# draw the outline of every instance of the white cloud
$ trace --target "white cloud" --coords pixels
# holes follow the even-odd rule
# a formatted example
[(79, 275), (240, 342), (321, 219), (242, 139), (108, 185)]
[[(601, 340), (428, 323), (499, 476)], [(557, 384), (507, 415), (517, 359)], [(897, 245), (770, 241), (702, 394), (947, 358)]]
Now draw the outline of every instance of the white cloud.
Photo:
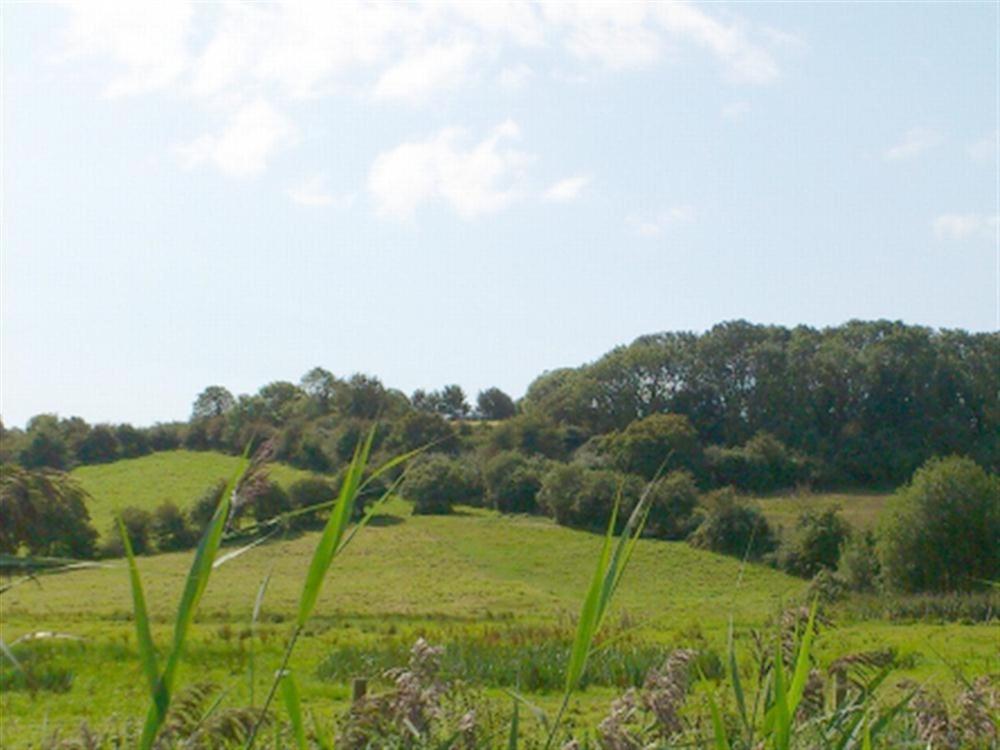
[(373, 96), (377, 99), (396, 99), (414, 102), (422, 101), (435, 91), (456, 88), (463, 82), (475, 50), (471, 44), (460, 43), (447, 46), (431, 46), (385, 70), (375, 86)]
[(330, 192), (326, 185), (326, 178), (321, 175), (317, 175), (292, 188), (287, 191), (289, 198), (296, 204), (308, 207), (329, 207), (348, 208), (353, 204), (354, 194), (336, 195)]
[(996, 238), (999, 217), (980, 214), (944, 214), (935, 218), (931, 224), (935, 235), (938, 239), (957, 240), (963, 240), (977, 237), (992, 239)]
[(213, 164), (224, 173), (233, 177), (250, 177), (260, 173), (266, 168), (268, 160), (276, 150), (295, 141), (296, 129), (292, 122), (263, 99), (258, 99), (237, 109), (229, 123), (220, 133), (202, 135), (189, 144), (178, 146), (176, 150), (185, 166), (192, 169), (205, 163)]
[(912, 158), (932, 148), (941, 142), (941, 136), (937, 131), (927, 128), (917, 127), (909, 130), (902, 136), (901, 140), (886, 150), (883, 156), (888, 160), (894, 161)]
[(628, 215), (625, 220), (626, 224), (632, 233), (638, 236), (648, 238), (661, 236), (668, 228), (673, 226), (692, 223), (696, 218), (695, 209), (689, 205), (675, 205), (652, 216), (646, 216), (636, 213)]
[(68, 2), (63, 5), (72, 12), (68, 25), (62, 32), (62, 58), (69, 59), (91, 56), (108, 58), (114, 65), (114, 72), (105, 87), (104, 94), (110, 97), (140, 94), (167, 87), (175, 83), (189, 64), (188, 40), (194, 4), (183, 0), (167, 3), (126, 3), (107, 0), (102, 2)]
[(410, 218), (421, 204), (439, 199), (448, 204), (462, 217), (468, 219), (502, 210), (521, 195), (524, 169), (533, 157), (510, 146), (509, 142), (518, 138), (520, 130), (513, 121), (508, 120), (498, 126), (480, 143), (468, 146), (465, 132), (458, 128), (448, 128), (426, 140), (407, 142), (379, 155), (369, 171), (368, 186), (379, 214), (396, 218)]
[(578, 198), (583, 189), (591, 182), (591, 177), (586, 175), (580, 175), (578, 176), (570, 177), (557, 181), (544, 192), (542, 198), (545, 202), (564, 203), (571, 202)]
[(970, 145), (968, 149), (968, 154), (974, 161), (985, 164), (993, 164), (997, 161), (998, 145), (998, 141), (1000, 141), (1000, 131), (997, 131), (984, 137), (980, 140)]

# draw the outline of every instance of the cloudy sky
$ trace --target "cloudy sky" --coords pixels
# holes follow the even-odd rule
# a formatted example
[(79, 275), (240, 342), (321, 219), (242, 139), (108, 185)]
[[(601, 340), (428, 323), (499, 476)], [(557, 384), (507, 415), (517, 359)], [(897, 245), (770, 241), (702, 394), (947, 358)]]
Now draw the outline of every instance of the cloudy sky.
[(407, 392), (457, 382), (470, 392), (496, 384), (517, 397), (542, 370), (581, 363), (647, 332), (703, 329), (726, 319), (823, 326), (858, 318), (888, 318), (940, 327), (997, 329), (998, 6), (994, 3), (513, 3), (367, 4), (161, 3), (2, 5), (2, 418), (11, 426), (40, 411), (141, 424), (186, 417), (196, 393), (210, 383), (247, 393), (274, 379), (296, 380), (315, 364), (341, 375), (366, 371)]

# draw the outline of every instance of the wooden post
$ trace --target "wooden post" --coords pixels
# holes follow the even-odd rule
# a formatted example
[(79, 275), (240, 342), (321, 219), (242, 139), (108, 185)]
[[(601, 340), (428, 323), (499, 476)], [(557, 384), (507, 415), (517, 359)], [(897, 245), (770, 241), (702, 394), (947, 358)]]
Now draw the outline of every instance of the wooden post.
[(355, 678), (352, 683), (352, 702), (356, 703), (362, 700), (366, 696), (367, 690), (367, 681), (363, 678)]

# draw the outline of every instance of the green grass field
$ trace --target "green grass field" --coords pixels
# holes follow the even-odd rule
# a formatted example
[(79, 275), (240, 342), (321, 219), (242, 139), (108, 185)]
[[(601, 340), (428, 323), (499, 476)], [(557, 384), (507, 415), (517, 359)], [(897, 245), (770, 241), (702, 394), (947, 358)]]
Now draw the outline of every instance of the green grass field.
[[(558, 685), (562, 651), (570, 636), (601, 542), (597, 535), (564, 528), (538, 517), (507, 517), (471, 508), (449, 517), (411, 516), (408, 503), (396, 499), (334, 563), (312, 619), (292, 661), (306, 706), (328, 720), (347, 703), (351, 675), (375, 676), (386, 657), (401, 653), (419, 634), (439, 644), (468, 644), (476, 664), (498, 658), (497, 673), (483, 677), (482, 688), (500, 701), (508, 681), (529, 682), (497, 648), (510, 643), (530, 649), (543, 664), (526, 666), (552, 672)], [(44, 688), (34, 694), (4, 673), (0, 746), (25, 747), (60, 727), (74, 729), (85, 719), (94, 725), (142, 718), (148, 695), (138, 665), (128, 576), (122, 563), (112, 560), (106, 567), (47, 577), (14, 588), (2, 596), (2, 637), (9, 645), (26, 634), (45, 631), (73, 636), (74, 640), (50, 638), (14, 646), (18, 654), (44, 679)], [(624, 663), (633, 655), (684, 645), (724, 653), (727, 624), (731, 616), (739, 633), (764, 624), (785, 606), (803, 602), (807, 583), (773, 570), (669, 542), (640, 541), (606, 627), (622, 638), (608, 653)], [(225, 702), (245, 706), (249, 701), (249, 621), (260, 581), (271, 574), (256, 645), (257, 699), (277, 667), (318, 533), (269, 542), (214, 571), (187, 649), (179, 684), (210, 681), (226, 690)], [(864, 648), (894, 646), (905, 661), (899, 678), (950, 682), (953, 667), (972, 675), (996, 670), (996, 629), (985, 625), (889, 623), (842, 618), (818, 640), (821, 661)], [(95, 495), (95, 514), (108, 518), (118, 503), (154, 505), (167, 497), (181, 503), (232, 465), (232, 459), (210, 454), (175, 453), (80, 470), (81, 479)], [(171, 624), (192, 552), (143, 557), (139, 563), (159, 647), (167, 647)], [(593, 722), (622, 689), (611, 669), (606, 677), (596, 673), (570, 715), (571, 721)], [(542, 706), (553, 706), (559, 692), (535, 673), (539, 686), (529, 693)], [(273, 472), (281, 482), (287, 469)]]
[[(197, 499), (207, 488), (220, 479), (228, 479), (238, 465), (238, 457), (210, 452), (194, 452), (180, 450), (153, 454), (139, 458), (123, 460), (108, 464), (81, 466), (70, 473), (93, 498), (88, 508), (95, 528), (103, 536), (111, 528), (116, 512), (127, 506), (134, 506), (150, 511), (168, 500), (184, 510)], [(271, 479), (286, 488), (298, 479), (311, 476), (310, 473), (282, 464), (272, 464), (269, 468)]]
[(800, 515), (806, 511), (822, 512), (832, 508), (837, 508), (841, 516), (855, 529), (868, 531), (876, 529), (883, 510), (892, 494), (888, 493), (846, 492), (831, 492), (829, 493), (804, 493), (788, 494), (760, 497), (756, 501), (770, 524), (787, 532), (795, 526)]

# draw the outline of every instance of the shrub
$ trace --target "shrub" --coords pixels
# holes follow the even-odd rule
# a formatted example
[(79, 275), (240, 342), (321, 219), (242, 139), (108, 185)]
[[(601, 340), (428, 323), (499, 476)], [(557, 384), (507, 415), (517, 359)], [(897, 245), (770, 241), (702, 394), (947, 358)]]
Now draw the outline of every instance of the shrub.
[(776, 547), (774, 535), (766, 519), (759, 509), (743, 500), (732, 488), (726, 488), (709, 494), (704, 501), (705, 518), (690, 539), (691, 545), (717, 552), (756, 560)]
[(220, 479), (211, 485), (197, 498), (188, 511), (189, 526), (194, 534), (200, 535), (211, 519), (218, 505), (226, 486), (226, 481)]
[(94, 556), (97, 534), (91, 524), (85, 501), (88, 497), (85, 491), (67, 475), (48, 470), (29, 471), (16, 466), (3, 466), (0, 475), (0, 551), (15, 555), (23, 545), (30, 554), (87, 558)]
[(879, 553), (884, 581), (892, 589), (912, 592), (969, 590), (1000, 579), (1000, 489), (1000, 478), (988, 473), (971, 459), (952, 457), (944, 459), (933, 459), (917, 470), (910, 483), (897, 492), (888, 511), (880, 535)]
[[(317, 477), (297, 480), (288, 489), (288, 495), (292, 510), (299, 510), (331, 501), (335, 498), (335, 488), (330, 482)], [(326, 511), (316, 511), (293, 517), (290, 524), (293, 528), (318, 528), (322, 526), (326, 515)]]
[[(133, 551), (136, 555), (147, 554), (152, 551), (151, 539), (152, 523), (152, 515), (146, 510), (132, 506), (128, 506), (120, 511), (119, 515), (128, 535)], [(114, 544), (109, 540), (117, 540), (120, 545), (120, 534), (117, 524), (113, 524), (108, 536), (109, 542), (106, 546), (106, 550), (112, 548)]]
[(759, 432), (743, 446), (738, 448), (727, 448), (719, 446), (710, 446), (705, 453), (706, 464), (711, 481), (716, 486), (732, 486), (751, 492), (768, 492), (791, 487), (808, 479), (809, 472), (805, 461), (791, 452), (783, 443), (769, 433)]
[(176, 504), (166, 501), (156, 508), (152, 515), (150, 530), (152, 540), (158, 550), (163, 552), (187, 549), (195, 544), (196, 538), (188, 526), (185, 517)]
[(96, 425), (79, 443), (76, 449), (76, 457), (82, 464), (93, 464), (109, 462), (113, 461), (119, 457), (120, 445), (115, 433), (109, 425)]
[(855, 532), (849, 536), (842, 548), (837, 566), (838, 573), (849, 589), (856, 591), (872, 591), (876, 586), (878, 581), (880, 569), (876, 549), (875, 536), (869, 532)]
[(454, 460), (441, 455), (430, 455), (413, 467), (407, 476), (403, 490), (406, 497), (414, 502), (414, 514), (451, 514), (454, 505), (467, 502), (470, 497), (477, 494), (475, 483), (465, 466)]
[[(507, 451), (498, 454), (486, 463), (483, 474), (487, 500), (490, 506), (504, 513), (531, 513), (537, 511), (537, 494), (541, 487), (545, 464), (537, 458), (530, 459), (519, 453), (512, 451)], [(505, 421), (505, 425), (518, 420), (515, 418)]]
[(618, 467), (625, 472), (639, 475), (651, 480), (663, 466), (668, 470), (685, 469), (695, 472), (700, 468), (702, 452), (697, 433), (686, 416), (675, 414), (655, 414), (633, 422), (613, 440), (613, 449)]
[(279, 485), (265, 479), (259, 486), (254, 489), (249, 502), (251, 512), (255, 521), (259, 523), (270, 520), (281, 514), (292, 510), (292, 505), (289, 494)]
[(537, 498), (540, 507), (562, 525), (596, 529), (606, 529), (616, 501), (620, 493), (619, 525), (623, 525), (642, 492), (644, 484), (641, 478), (606, 469), (588, 469), (576, 463), (556, 465), (545, 474)]
[(800, 515), (794, 531), (790, 539), (783, 544), (778, 553), (778, 566), (790, 574), (806, 578), (811, 578), (824, 569), (831, 570), (837, 566), (841, 548), (849, 536), (850, 526), (838, 515), (836, 507), (819, 513), (807, 511)]
[(647, 533), (658, 538), (674, 540), (683, 539), (690, 535), (696, 524), (695, 510), (698, 504), (699, 495), (697, 486), (692, 473), (683, 470), (672, 472), (650, 488), (651, 496), (651, 505), (646, 527)]

